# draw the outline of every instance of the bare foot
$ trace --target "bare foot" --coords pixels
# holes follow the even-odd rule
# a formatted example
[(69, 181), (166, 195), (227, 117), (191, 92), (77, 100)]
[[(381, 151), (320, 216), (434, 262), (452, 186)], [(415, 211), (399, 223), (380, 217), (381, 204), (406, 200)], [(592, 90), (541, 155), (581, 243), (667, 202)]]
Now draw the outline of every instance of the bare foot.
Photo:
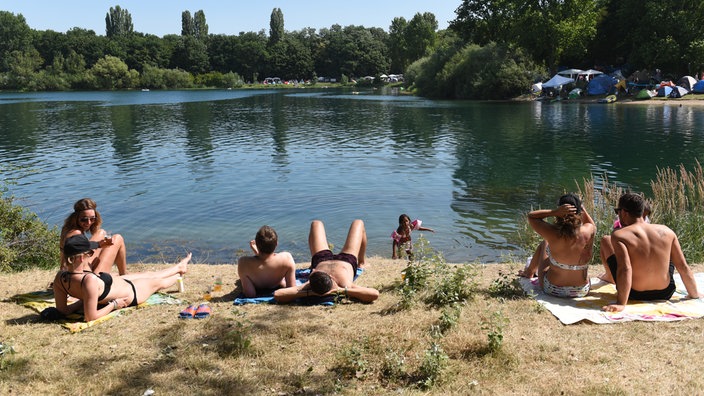
[(610, 274), (604, 273), (601, 274), (597, 276), (600, 280), (610, 283), (615, 283), (613, 279)]
[(187, 265), (190, 260), (191, 260), (192, 254), (190, 251), (185, 258), (180, 261), (177, 265), (179, 269), (178, 270), (179, 274), (184, 275), (187, 271)]
[(522, 277), (531, 278), (532, 278), (538, 275), (533, 271), (532, 271), (527, 268), (523, 268), (525, 269), (519, 270), (518, 275)]

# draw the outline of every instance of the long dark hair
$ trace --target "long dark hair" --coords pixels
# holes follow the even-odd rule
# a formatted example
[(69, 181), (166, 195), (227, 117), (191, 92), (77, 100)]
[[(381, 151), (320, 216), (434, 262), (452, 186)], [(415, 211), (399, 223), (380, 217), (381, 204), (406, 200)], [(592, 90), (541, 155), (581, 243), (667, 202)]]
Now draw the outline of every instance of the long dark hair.
[(568, 193), (560, 197), (558, 201), (558, 206), (565, 204), (573, 205), (577, 209), (576, 213), (570, 213), (563, 217), (557, 217), (555, 223), (558, 228), (558, 233), (560, 237), (576, 238), (577, 234), (577, 230), (582, 226), (582, 219), (581, 215), (582, 209), (582, 201), (578, 196), (572, 193)]
[(402, 233), (406, 231), (406, 230), (403, 229), (404, 225), (403, 221), (404, 219), (408, 219), (409, 223), (411, 222), (410, 217), (406, 214), (401, 214), (398, 221), (399, 223), (397, 230), (397, 233), (401, 234)]

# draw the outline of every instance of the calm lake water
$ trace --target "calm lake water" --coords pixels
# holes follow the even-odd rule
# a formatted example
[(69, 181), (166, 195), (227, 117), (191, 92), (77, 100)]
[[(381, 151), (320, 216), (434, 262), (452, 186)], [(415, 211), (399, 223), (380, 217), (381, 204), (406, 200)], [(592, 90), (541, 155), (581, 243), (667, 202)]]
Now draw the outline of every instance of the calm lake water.
[(350, 222), (357, 217), (366, 221), (370, 254), (391, 255), (390, 235), (401, 212), (420, 219), (436, 233), (422, 233), (450, 262), (494, 262), (507, 254), (523, 254), (512, 243), (520, 214), (536, 206), (551, 206), (563, 190), (575, 190), (575, 182), (594, 174), (647, 193), (659, 167), (689, 166), (704, 159), (704, 108), (674, 104), (605, 105), (601, 104), (492, 103), (436, 101), (399, 95), (394, 91), (321, 90), (22, 93), (0, 93), (0, 172), (11, 193), (48, 223), (60, 225), (76, 200), (87, 196), (97, 200), (106, 230), (122, 234), (128, 242), (128, 262), (172, 261), (187, 250), (194, 251), (194, 262), (231, 263), (242, 250), (249, 253), (248, 242), (263, 223), (273, 226), (279, 233), (280, 249), (292, 251), (297, 261), (308, 262), (307, 236), (310, 220), (322, 219), (336, 250), (342, 246)]

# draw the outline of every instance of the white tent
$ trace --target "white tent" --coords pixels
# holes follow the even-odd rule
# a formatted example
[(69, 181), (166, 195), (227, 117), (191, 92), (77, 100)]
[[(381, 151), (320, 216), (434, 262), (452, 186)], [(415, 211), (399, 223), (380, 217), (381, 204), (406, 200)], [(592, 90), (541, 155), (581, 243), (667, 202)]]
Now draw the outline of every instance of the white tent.
[(591, 69), (589, 69), (578, 74), (583, 75), (587, 75), (587, 76), (603, 74), (603, 72), (597, 70)]
[(573, 78), (570, 78), (562, 76), (558, 74), (554, 76), (549, 80), (548, 81), (543, 83), (542, 86), (544, 88), (559, 88), (564, 85), (571, 83), (575, 81)]
[(568, 69), (558, 72), (557, 74), (562, 76), (566, 76), (575, 79), (577, 78), (577, 76), (584, 73), (584, 71), (580, 69)]

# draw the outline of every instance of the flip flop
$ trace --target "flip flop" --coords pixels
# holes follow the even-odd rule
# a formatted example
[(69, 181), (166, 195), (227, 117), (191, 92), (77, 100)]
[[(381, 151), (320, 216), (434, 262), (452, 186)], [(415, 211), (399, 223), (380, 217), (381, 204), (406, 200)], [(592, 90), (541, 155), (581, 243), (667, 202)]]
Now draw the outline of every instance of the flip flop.
[(209, 317), (211, 313), (211, 308), (206, 304), (202, 304), (197, 307), (197, 308), (193, 317), (197, 319), (201, 319)]
[(184, 319), (193, 319), (196, 312), (196, 307), (192, 305), (191, 305), (179, 313), (179, 318)]

